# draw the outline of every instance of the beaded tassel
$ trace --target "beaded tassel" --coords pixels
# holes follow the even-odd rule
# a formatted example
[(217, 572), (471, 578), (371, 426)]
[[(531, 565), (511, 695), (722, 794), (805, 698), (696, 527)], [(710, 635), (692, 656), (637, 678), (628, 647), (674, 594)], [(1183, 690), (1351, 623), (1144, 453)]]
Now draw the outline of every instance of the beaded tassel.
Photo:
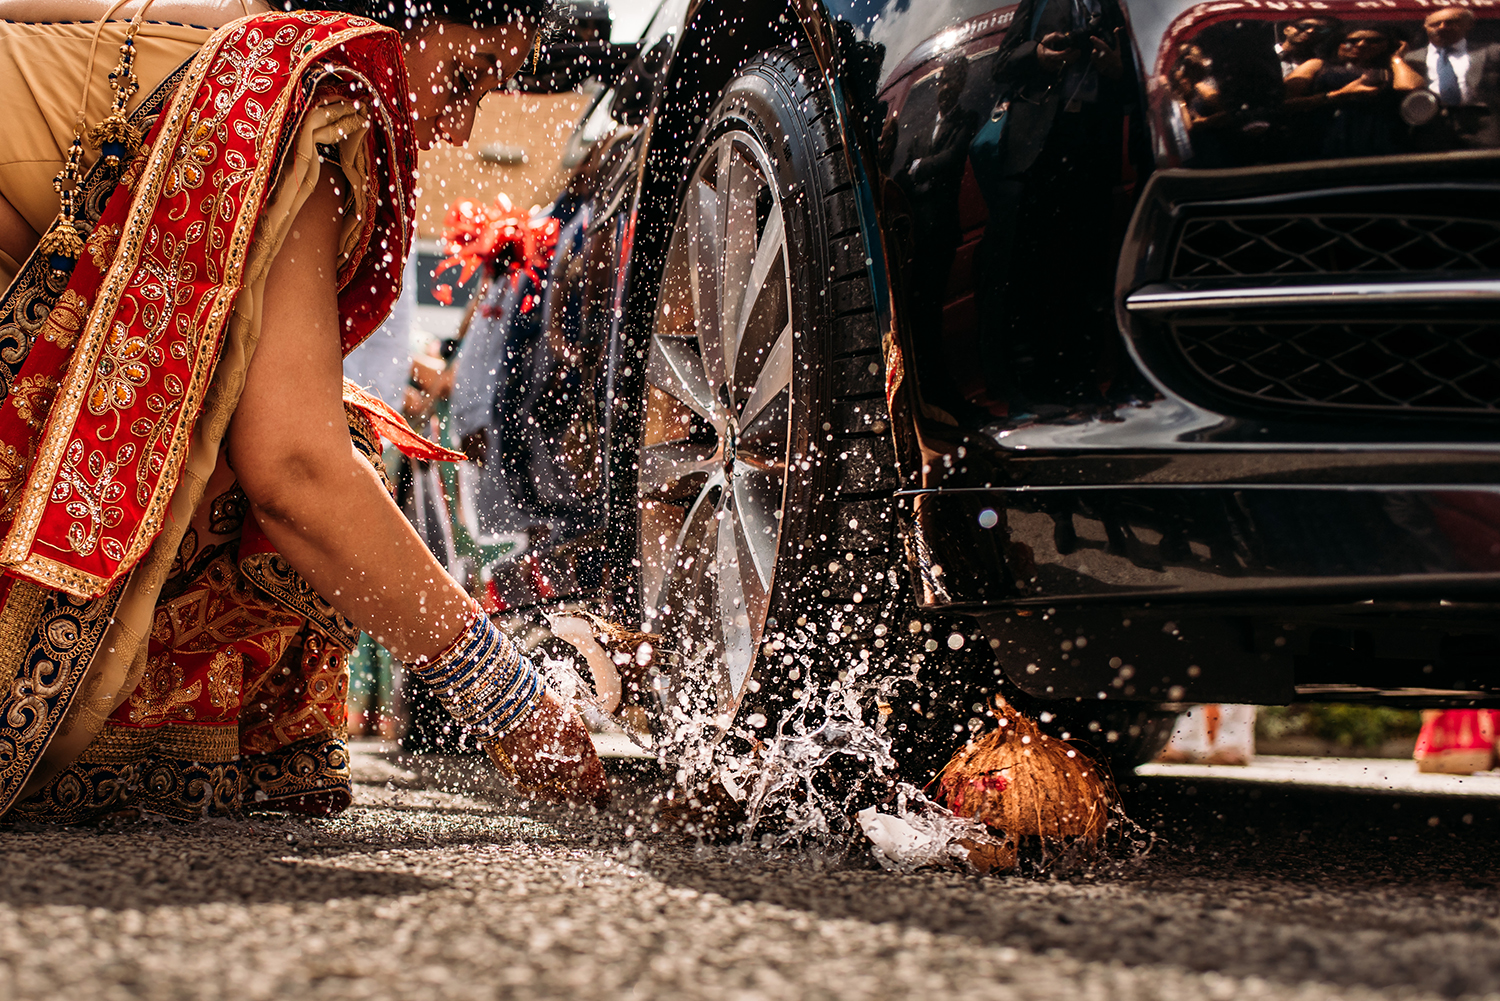
[(139, 129), (128, 120), (126, 112), (130, 100), (139, 89), (139, 82), (133, 71), (134, 51), (134, 38), (138, 25), (132, 21), (121, 47), (119, 63), (109, 77), (114, 93), (112, 108), (105, 118), (88, 131), (89, 143), (99, 150), (106, 165), (113, 169), (131, 161), (140, 151), (143, 137)]
[(75, 223), (76, 201), (81, 175), (80, 163), (83, 150), (81, 130), (75, 130), (75, 134), (62, 168), (52, 183), (60, 198), (60, 213), (41, 241), (40, 248), (54, 272), (71, 273), (83, 251), (84, 241)]

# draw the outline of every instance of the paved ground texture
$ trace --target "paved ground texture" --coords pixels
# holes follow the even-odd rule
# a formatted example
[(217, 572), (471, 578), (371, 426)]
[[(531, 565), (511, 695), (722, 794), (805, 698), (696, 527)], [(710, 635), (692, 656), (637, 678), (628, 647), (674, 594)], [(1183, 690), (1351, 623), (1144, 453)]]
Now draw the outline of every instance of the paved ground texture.
[(632, 814), (655, 781), (639, 764), (619, 779), (622, 805), (601, 818), (532, 811), (449, 776), (445, 793), (426, 775), (364, 753), (358, 759), (359, 803), (336, 821), (196, 825), (138, 822), (98, 829), (0, 829), (0, 997), (25, 999), (630, 998), (898, 998), (955, 999), (1500, 998), (1500, 800), (1246, 783), (1207, 777), (1151, 776), (1127, 790), (1133, 815), (1157, 837), (1148, 854), (1060, 880), (887, 874), (860, 860), (835, 866), (810, 857), (702, 847), (650, 831)]

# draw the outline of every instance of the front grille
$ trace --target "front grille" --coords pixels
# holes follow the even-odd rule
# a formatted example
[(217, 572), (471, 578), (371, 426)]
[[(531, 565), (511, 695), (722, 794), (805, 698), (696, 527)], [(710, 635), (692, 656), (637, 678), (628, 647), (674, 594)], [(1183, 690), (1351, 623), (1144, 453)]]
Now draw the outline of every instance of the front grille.
[(1183, 225), (1169, 275), (1179, 281), (1320, 276), (1429, 273), (1444, 274), (1500, 270), (1500, 221), (1433, 215), (1392, 215), (1310, 213), (1302, 214), (1229, 215), (1190, 219)]
[(1198, 376), (1224, 392), (1261, 401), (1430, 413), (1435, 412), (1500, 413), (1500, 322), (1486, 319), (1451, 320), (1424, 318), (1361, 319), (1352, 322), (1279, 320), (1259, 317), (1252, 321), (1173, 322), (1173, 339)]

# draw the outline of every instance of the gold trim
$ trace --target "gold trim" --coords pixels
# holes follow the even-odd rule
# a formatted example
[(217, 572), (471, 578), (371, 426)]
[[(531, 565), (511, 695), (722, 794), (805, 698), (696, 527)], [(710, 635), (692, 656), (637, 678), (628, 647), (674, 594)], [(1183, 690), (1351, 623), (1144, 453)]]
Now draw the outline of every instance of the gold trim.
[(28, 581), (14, 580), (0, 616), (0, 692), (8, 692), (13, 685), (24, 660), (30, 649), (30, 643), (42, 611), (46, 594), (42, 588)]
[(108, 764), (123, 764), (137, 761), (145, 754), (198, 762), (209, 765), (237, 760), (240, 756), (238, 724), (216, 725), (173, 723), (147, 727), (125, 726), (109, 720), (95, 739), (75, 761), (73, 765)]
[[(124, 288), (138, 265), (147, 224), (157, 204), (189, 112), (196, 104), (199, 86), (231, 35), (246, 23), (268, 15), (253, 15), (232, 22), (214, 34), (194, 61), (176, 95), (134, 195), (114, 262), (104, 277), (87, 324), (58, 391), (15, 520), (0, 549), (0, 564), (79, 598), (97, 597), (149, 549), (179, 482), (187, 448), (218, 353), (198, 350), (179, 408), (178, 420), (153, 492), (114, 572), (106, 579), (33, 553), (39, 528), (66, 449), (74, 435), (80, 411)], [(197, 341), (217, 341), (237, 296), (253, 232), (271, 174), (280, 168), (275, 157), (261, 155), (243, 193), (225, 253), (227, 266)], [(372, 24), (338, 31), (319, 42), (304, 43), (302, 57), (288, 74), (289, 81), (299, 81), (312, 63), (354, 38), (394, 31)], [(286, 85), (263, 120), (260, 154), (283, 134), (289, 105), (299, 88)], [(278, 16), (317, 27), (294, 14)]]

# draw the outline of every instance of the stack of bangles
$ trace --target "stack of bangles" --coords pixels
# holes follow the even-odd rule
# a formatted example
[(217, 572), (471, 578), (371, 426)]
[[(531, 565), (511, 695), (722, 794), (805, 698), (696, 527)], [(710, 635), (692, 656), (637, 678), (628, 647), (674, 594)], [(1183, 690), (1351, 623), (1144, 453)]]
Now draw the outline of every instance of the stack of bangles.
[(478, 607), (457, 639), (438, 657), (409, 664), (408, 669), (429, 687), (448, 712), (469, 731), (486, 743), (496, 742), (528, 717), (542, 698), (544, 688), (538, 670)]

